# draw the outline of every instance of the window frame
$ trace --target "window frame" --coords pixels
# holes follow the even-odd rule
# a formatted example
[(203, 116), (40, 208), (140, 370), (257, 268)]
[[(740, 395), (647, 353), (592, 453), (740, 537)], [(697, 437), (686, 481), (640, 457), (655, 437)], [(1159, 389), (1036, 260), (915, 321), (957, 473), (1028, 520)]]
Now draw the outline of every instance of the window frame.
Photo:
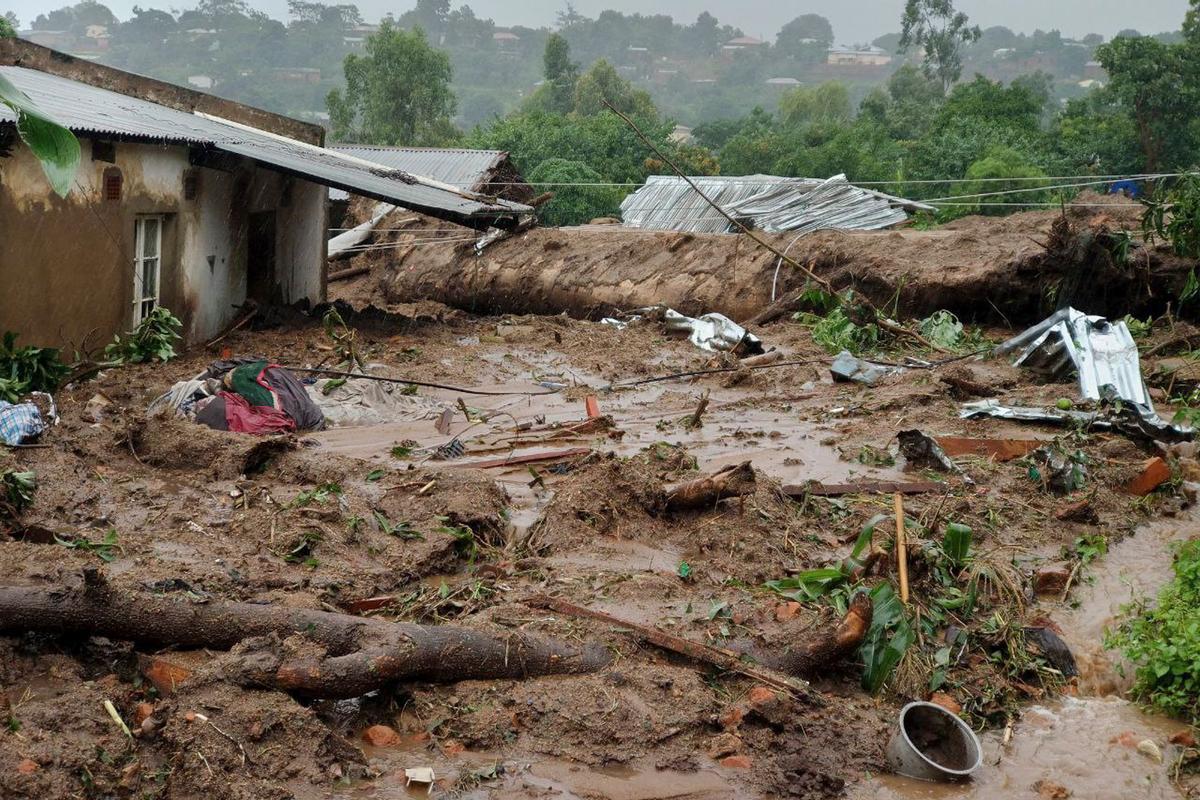
[[(160, 305), (162, 266), (162, 244), (165, 215), (138, 215), (135, 219), (135, 247), (133, 265), (133, 323), (135, 327), (146, 318)], [(146, 255), (147, 222), (155, 222), (154, 229), (154, 248), (153, 255)], [(153, 261), (153, 292), (147, 293), (144, 287), (144, 277), (146, 273), (147, 263)]]

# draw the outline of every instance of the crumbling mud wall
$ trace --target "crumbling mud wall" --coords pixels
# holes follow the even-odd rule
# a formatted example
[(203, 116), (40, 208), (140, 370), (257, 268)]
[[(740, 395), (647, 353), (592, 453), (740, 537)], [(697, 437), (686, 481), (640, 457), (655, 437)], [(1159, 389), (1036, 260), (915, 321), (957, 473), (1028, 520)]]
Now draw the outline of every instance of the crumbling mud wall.
[[(798, 239), (790, 234), (766, 234), (764, 238), (841, 289), (852, 286), (881, 306), (902, 315), (922, 316), (945, 307), (967, 320), (1027, 323), (1068, 302), (1094, 313), (1113, 315), (1161, 312), (1171, 297), (1177, 297), (1194, 262), (1176, 258), (1165, 250), (1144, 246), (1135, 235), (1122, 254), (1119, 231), (1136, 229), (1136, 216), (1124, 207), (1067, 211), (1028, 212), (1004, 218), (971, 217), (933, 230), (910, 229), (873, 232), (821, 231)], [(717, 311), (740, 321), (752, 318), (771, 302), (773, 282), (776, 297), (805, 285), (802, 273), (785, 264), (776, 272), (778, 258), (747, 236), (641, 232), (610, 225), (580, 228), (534, 229), (489, 247), (479, 256), (459, 236), (454, 243), (438, 244), (410, 237), (412, 244), (370, 251), (356, 262), (371, 266), (367, 277), (331, 285), (331, 296), (390, 305), (429, 299), (477, 313), (562, 313), (594, 318), (617, 310), (663, 303), (689, 314)]]

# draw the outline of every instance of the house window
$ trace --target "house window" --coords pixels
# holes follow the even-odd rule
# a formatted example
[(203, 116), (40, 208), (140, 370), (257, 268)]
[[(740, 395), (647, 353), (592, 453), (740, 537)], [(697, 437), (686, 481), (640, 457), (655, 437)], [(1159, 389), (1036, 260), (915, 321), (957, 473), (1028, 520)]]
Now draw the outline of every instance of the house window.
[(159, 303), (161, 268), (161, 253), (163, 216), (143, 216), (137, 218), (135, 224), (135, 236), (136, 246), (134, 264), (134, 284), (133, 301), (135, 326), (147, 317)]

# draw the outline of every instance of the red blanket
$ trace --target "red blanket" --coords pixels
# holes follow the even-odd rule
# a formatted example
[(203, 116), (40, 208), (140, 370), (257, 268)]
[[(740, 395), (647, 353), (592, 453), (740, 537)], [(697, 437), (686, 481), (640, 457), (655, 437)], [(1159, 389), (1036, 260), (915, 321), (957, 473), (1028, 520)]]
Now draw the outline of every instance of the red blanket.
[(272, 407), (258, 406), (250, 406), (242, 396), (232, 392), (223, 391), (218, 394), (226, 401), (226, 420), (229, 431), (262, 435), (296, 431), (296, 425), (293, 419), (285, 413)]

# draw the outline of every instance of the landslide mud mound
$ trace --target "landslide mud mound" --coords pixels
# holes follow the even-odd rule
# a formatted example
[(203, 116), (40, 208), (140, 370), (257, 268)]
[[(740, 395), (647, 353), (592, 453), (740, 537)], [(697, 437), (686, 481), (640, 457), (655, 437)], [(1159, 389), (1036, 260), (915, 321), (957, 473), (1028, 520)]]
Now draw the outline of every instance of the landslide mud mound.
[[(969, 217), (933, 230), (908, 229), (873, 232), (819, 231), (800, 238), (785, 233), (761, 236), (840, 288), (855, 287), (880, 306), (919, 317), (945, 307), (966, 320), (1003, 322), (1014, 325), (1036, 321), (1063, 302), (1074, 303), (1093, 313), (1114, 315), (1160, 313), (1169, 297), (1177, 295), (1194, 263), (1174, 256), (1166, 248), (1143, 246), (1138, 235), (1125, 242), (1121, 232), (1138, 230), (1137, 216), (1126, 208), (1128, 202), (1085, 193), (1086, 208), (1018, 213), (1005, 218)], [(636, 231), (615, 226), (533, 230), (489, 246), (480, 256), (460, 241), (422, 242), (370, 251), (350, 261), (370, 269), (364, 277), (331, 284), (331, 293), (364, 304), (396, 305), (431, 299), (476, 313), (561, 313), (594, 318), (616, 311), (663, 303), (691, 315), (715, 311), (739, 320), (751, 319), (771, 303), (773, 282), (776, 298), (804, 285), (803, 275), (785, 265), (776, 276), (777, 258), (745, 236)]]

